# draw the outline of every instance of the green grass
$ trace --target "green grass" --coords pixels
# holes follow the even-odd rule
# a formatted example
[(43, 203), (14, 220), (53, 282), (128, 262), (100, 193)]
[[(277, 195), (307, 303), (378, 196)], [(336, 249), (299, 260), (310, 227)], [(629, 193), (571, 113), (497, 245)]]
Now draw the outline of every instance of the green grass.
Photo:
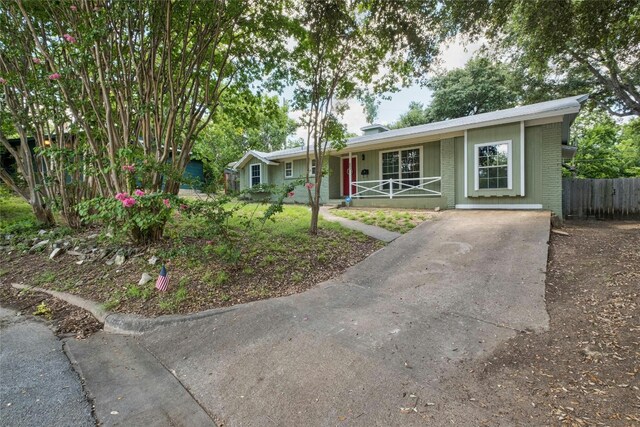
[(392, 231), (398, 232), (403, 234), (414, 228), (418, 224), (423, 221), (430, 219), (430, 215), (425, 212), (382, 209), (371, 208), (369, 209), (360, 209), (342, 208), (333, 210), (332, 211), (333, 214), (349, 219), (361, 222), (368, 225), (374, 225)]
[(16, 196), (8, 192), (5, 187), (0, 186), (0, 234), (19, 234), (33, 231), (39, 227), (34, 215), (29, 204), (25, 202), (22, 198)]

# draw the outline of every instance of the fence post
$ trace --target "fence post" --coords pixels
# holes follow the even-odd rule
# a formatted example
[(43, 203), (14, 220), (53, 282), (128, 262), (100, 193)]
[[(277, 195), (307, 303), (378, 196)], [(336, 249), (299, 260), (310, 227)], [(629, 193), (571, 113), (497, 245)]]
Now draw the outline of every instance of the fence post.
[(393, 178), (390, 178), (389, 183), (390, 195), (390, 199), (393, 199)]

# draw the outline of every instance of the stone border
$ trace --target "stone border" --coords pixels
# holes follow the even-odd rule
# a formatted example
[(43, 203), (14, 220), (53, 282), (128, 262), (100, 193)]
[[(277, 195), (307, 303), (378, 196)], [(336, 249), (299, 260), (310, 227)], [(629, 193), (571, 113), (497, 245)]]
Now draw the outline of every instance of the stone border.
[(228, 307), (216, 308), (190, 314), (182, 315), (165, 315), (154, 318), (148, 318), (138, 315), (115, 313), (109, 312), (103, 309), (102, 305), (90, 300), (74, 295), (67, 293), (14, 283), (10, 285), (16, 289), (25, 290), (31, 290), (44, 293), (90, 312), (99, 322), (103, 323), (105, 332), (130, 335), (140, 335), (146, 332), (161, 326), (175, 325), (183, 322), (205, 318), (228, 312), (235, 309), (235, 307)]

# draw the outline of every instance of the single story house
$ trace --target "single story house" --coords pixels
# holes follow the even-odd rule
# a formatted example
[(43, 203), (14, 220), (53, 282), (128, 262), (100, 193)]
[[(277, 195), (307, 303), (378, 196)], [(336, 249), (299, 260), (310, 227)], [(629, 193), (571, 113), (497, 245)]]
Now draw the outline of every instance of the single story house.
[[(363, 127), (364, 135), (348, 139), (345, 149), (328, 150), (323, 170), (327, 172), (321, 185), (321, 203), (336, 203), (350, 197), (352, 206), (459, 209), (545, 209), (562, 217), (562, 162), (575, 154), (575, 147), (569, 146), (569, 129), (588, 96), (582, 95), (422, 125), (392, 130), (380, 125)], [(241, 191), (260, 184), (282, 184), (306, 176), (306, 147), (269, 152), (248, 151), (237, 163)], [(300, 186), (288, 202), (307, 203), (307, 191)], [(317, 166), (313, 160), (309, 170), (313, 176)]]

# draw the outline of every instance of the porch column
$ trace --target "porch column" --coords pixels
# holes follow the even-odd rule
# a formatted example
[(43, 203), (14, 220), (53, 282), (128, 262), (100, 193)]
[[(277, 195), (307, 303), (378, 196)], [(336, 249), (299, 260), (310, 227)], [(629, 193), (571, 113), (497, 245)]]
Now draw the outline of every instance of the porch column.
[(349, 154), (348, 167), (347, 171), (349, 179), (349, 196), (351, 199), (352, 195), (352, 154), (350, 151)]

